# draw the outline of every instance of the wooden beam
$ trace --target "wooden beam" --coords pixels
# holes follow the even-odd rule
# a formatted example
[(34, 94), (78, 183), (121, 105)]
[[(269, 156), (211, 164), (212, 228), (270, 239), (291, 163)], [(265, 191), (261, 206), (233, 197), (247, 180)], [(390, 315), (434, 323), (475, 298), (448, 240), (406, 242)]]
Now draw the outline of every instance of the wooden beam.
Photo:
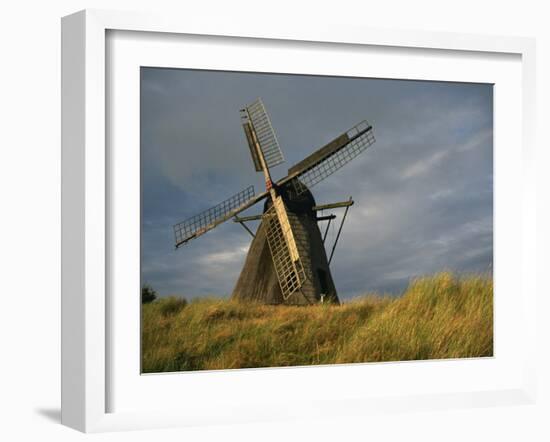
[(316, 216), (316, 221), (320, 221), (331, 220), (336, 218), (336, 215), (333, 214), (325, 216), (317, 217)]
[(254, 234), (243, 221), (238, 219), (234, 219), (235, 222), (239, 222), (244, 229), (254, 238), (255, 238), (255, 236)]
[(349, 200), (352, 204), (348, 205), (345, 210), (335, 241), (332, 248), (330, 256), (328, 262), (329, 267), (335, 251), (335, 249), (337, 244), (346, 218), (349, 208), (353, 203), (352, 197), (350, 197)]
[(247, 221), (260, 220), (262, 217), (262, 215), (252, 215), (254, 216), (249, 216), (241, 217), (235, 216), (234, 218), (234, 222), (243, 222)]
[(304, 159), (290, 168), (288, 171), (288, 176), (295, 176), (320, 163), (329, 156), (341, 149), (349, 143), (350, 139), (346, 132), (339, 136)]
[(327, 204), (321, 205), (317, 205), (312, 208), (313, 211), (317, 211), (336, 208), (347, 207), (348, 207), (354, 204), (354, 201), (350, 198), (350, 199), (345, 201)]

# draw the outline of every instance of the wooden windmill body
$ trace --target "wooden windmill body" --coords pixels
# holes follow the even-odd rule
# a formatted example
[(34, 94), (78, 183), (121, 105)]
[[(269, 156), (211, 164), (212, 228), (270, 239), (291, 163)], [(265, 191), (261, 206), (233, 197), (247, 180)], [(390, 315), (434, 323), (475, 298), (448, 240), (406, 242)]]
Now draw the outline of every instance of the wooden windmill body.
[[(322, 302), (338, 302), (337, 294), (330, 270), (321, 232), (318, 225), (315, 201), (309, 190), (297, 196), (291, 187), (279, 191), (285, 203), (289, 220), (294, 234), (304, 273), (304, 281), (298, 292), (284, 300), (270, 251), (267, 237), (268, 223), (261, 221), (249, 249), (244, 265), (232, 294), (232, 298), (245, 301), (252, 301), (270, 304), (288, 304), (305, 305)], [(267, 201), (264, 208), (264, 214), (268, 213), (272, 206), (271, 202)]]
[[(374, 142), (372, 127), (364, 120), (291, 168), (287, 176), (274, 183), (269, 169), (284, 162), (283, 155), (263, 103), (258, 99), (241, 111), (242, 124), (256, 171), (263, 173), (266, 185), (266, 191), (255, 197), (253, 187), (249, 187), (214, 207), (174, 226), (177, 248), (232, 218), (241, 224), (253, 237), (244, 265), (231, 297), (235, 300), (277, 304), (308, 305), (323, 302), (339, 303), (329, 265), (348, 210), (353, 203), (351, 199), (343, 202), (318, 206), (309, 189), (351, 160)], [(325, 250), (326, 234), (334, 215), (318, 216), (319, 211), (339, 207), (346, 207), (329, 259)], [(267, 199), (262, 215), (243, 217), (237, 216), (263, 199)], [(255, 234), (246, 226), (247, 221), (262, 220)], [(318, 221), (329, 221), (322, 237)]]

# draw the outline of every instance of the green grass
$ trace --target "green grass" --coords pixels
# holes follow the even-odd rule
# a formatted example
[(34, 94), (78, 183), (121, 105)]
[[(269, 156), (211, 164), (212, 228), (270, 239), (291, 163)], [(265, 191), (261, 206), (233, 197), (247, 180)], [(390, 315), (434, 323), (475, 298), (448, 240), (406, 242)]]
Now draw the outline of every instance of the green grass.
[(449, 272), (413, 280), (402, 297), (392, 298), (371, 294), (355, 299), (340, 306), (326, 304), (304, 307), (259, 305), (212, 298), (189, 302), (176, 298), (161, 299), (142, 306), (142, 372), (155, 372), (285, 366), (342, 363), (477, 357), (493, 356), (493, 285), (490, 277), (483, 275), (455, 276)]

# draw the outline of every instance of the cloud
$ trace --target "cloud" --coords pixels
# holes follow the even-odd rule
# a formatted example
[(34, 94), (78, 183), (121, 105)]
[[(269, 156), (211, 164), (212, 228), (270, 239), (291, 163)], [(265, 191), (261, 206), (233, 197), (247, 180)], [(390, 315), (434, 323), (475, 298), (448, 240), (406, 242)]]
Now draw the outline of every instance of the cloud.
[(199, 261), (202, 265), (211, 266), (216, 266), (225, 265), (229, 263), (233, 263), (242, 259), (246, 254), (248, 250), (249, 246), (245, 244), (245, 246), (236, 247), (235, 249), (226, 251), (216, 252), (212, 252), (204, 255), (200, 257)]
[(405, 167), (405, 168), (401, 174), (401, 179), (408, 179), (426, 174), (449, 156), (450, 152), (446, 151), (441, 151), (433, 153), (427, 157), (410, 165)]
[(477, 149), (481, 149), (484, 145), (488, 144), (492, 144), (493, 131), (491, 127), (481, 131), (475, 134), (465, 142), (458, 147), (458, 150), (462, 152)]

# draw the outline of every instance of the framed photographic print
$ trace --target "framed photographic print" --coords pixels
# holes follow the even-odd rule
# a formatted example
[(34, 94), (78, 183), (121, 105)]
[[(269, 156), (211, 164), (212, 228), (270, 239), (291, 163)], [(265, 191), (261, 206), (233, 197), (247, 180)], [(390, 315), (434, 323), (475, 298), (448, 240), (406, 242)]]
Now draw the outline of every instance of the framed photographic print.
[(322, 416), (364, 414), (381, 408), (387, 410), (531, 402), (534, 389), (532, 345), (535, 294), (529, 250), (535, 247), (531, 193), (534, 185), (527, 171), (532, 157), (533, 42), (527, 39), (345, 29), (244, 27), (234, 24), (222, 28), (198, 21), (181, 25), (169, 18), (88, 10), (63, 19), (63, 423), (86, 432)]
[[(493, 292), (492, 287), (493, 213), (492, 84), (315, 76), (142, 67), (140, 76), (141, 180), (142, 373), (174, 371), (331, 364), (493, 356)], [(240, 111), (240, 120), (234, 104), (257, 97)], [(267, 102), (280, 112), (267, 114)], [(285, 157), (296, 163), (285, 168)]]

